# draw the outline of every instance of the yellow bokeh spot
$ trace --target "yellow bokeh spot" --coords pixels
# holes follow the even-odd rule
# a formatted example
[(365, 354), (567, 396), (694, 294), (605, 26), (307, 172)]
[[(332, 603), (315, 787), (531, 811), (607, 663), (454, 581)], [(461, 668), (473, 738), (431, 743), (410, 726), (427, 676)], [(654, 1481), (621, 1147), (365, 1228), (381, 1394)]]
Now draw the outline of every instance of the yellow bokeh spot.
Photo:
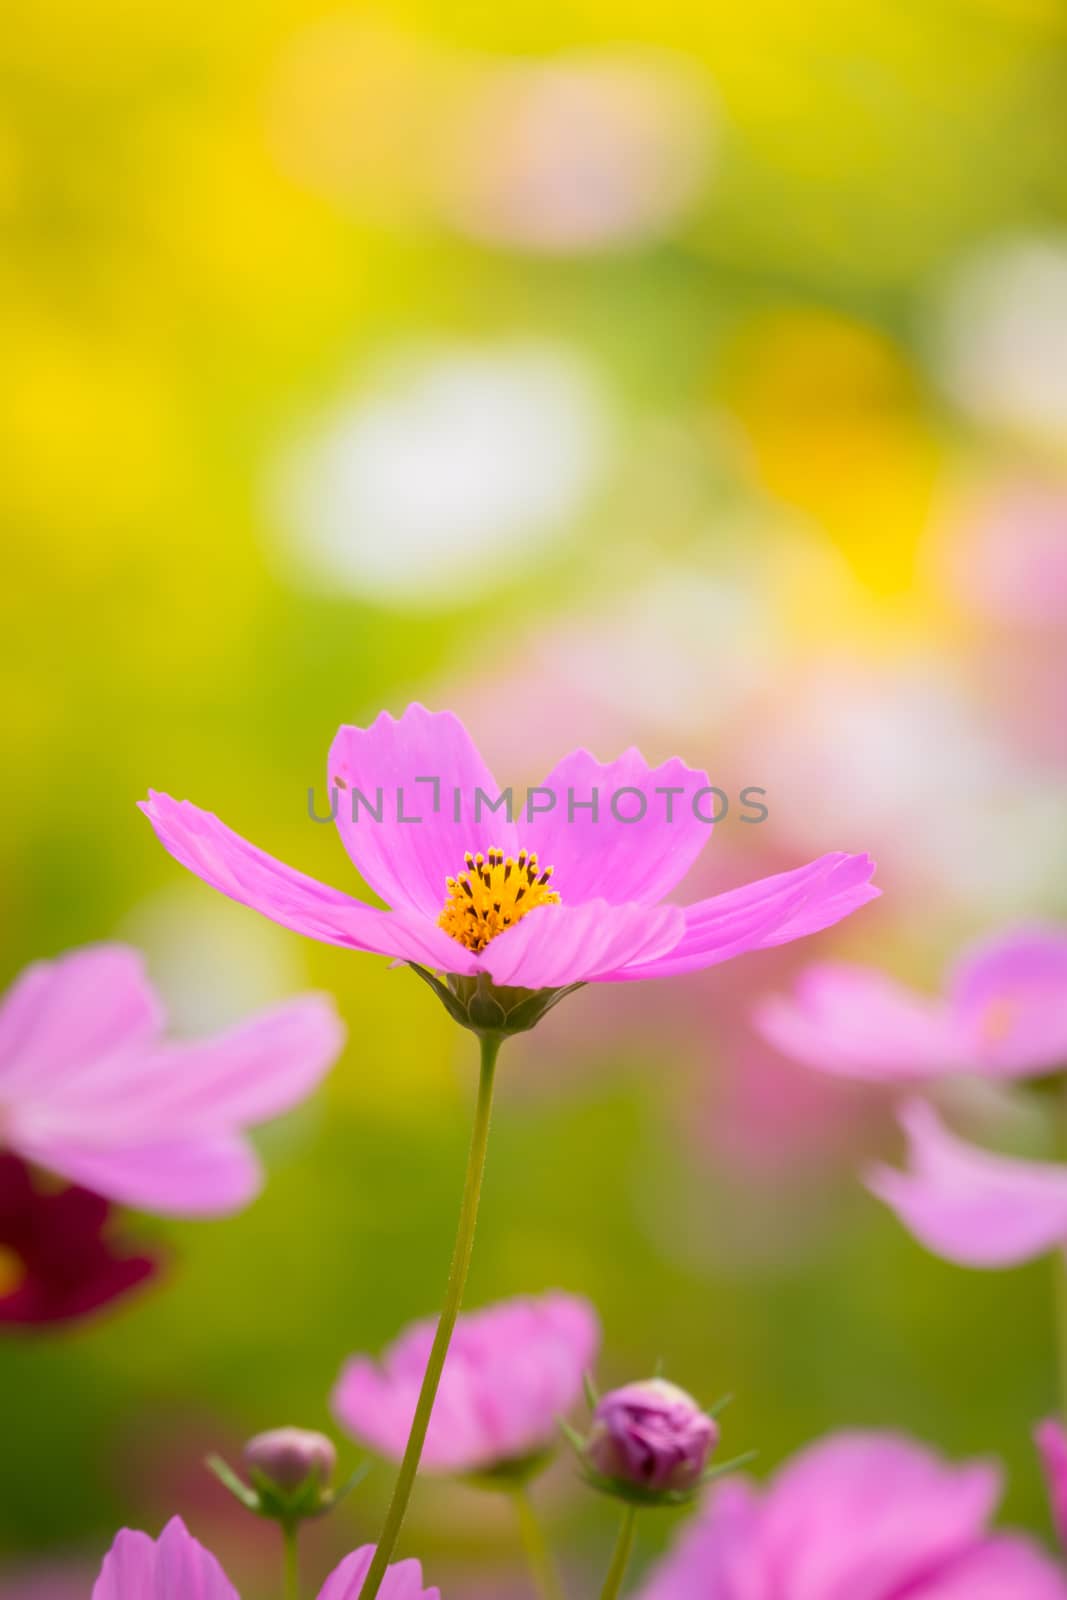
[(21, 1257), (8, 1246), (0, 1245), (0, 1299), (15, 1293), (23, 1284), (27, 1275), (25, 1265)]

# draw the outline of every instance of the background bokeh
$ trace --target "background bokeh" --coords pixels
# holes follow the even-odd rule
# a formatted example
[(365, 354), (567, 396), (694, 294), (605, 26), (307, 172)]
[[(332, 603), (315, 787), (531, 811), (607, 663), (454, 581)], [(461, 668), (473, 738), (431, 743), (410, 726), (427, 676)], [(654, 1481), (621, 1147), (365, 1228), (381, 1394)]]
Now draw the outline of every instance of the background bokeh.
[[(343, 1357), (435, 1308), (447, 1259), (472, 1086), (472, 1043), (408, 974), (285, 934), (182, 874), (133, 807), (149, 785), (194, 799), (285, 860), (346, 887), (352, 873), (336, 835), (306, 815), (334, 728), (417, 699), (463, 713), (501, 779), (532, 782), (570, 745), (684, 755), (727, 790), (764, 786), (770, 818), (756, 829), (727, 816), (695, 877), (707, 892), (836, 848), (875, 852), (886, 897), (818, 940), (693, 979), (576, 996), (507, 1052), (471, 1301), (557, 1285), (590, 1294), (605, 1318), (604, 1379), (628, 1380), (656, 1363), (707, 1400), (732, 1389), (728, 1446), (760, 1448), (762, 1472), (811, 1435), (841, 1424), (902, 1425), (951, 1452), (999, 1452), (1010, 1466), (1009, 1513), (1043, 1531), (1046, 1517), (1027, 1430), (1054, 1400), (1045, 1270), (968, 1275), (927, 1257), (860, 1188), (855, 1171), (896, 1136), (884, 1101), (806, 1076), (754, 1040), (746, 1010), (814, 954), (851, 953), (930, 986), (959, 941), (1014, 916), (1067, 912), (1067, 181), (1067, 21), (1057, 0), (785, 4), (344, 5), (45, 0), (2, 30), (0, 161), (4, 576), (0, 591), (4, 721), (2, 976), (76, 943), (119, 936), (143, 947), (179, 1030), (196, 1032), (310, 984), (336, 993), (352, 1038), (324, 1093), (260, 1139), (271, 1177), (263, 1198), (232, 1222), (148, 1229), (174, 1252), (167, 1280), (113, 1315), (67, 1334), (6, 1336), (0, 1346), (0, 1531), (14, 1595), (80, 1595), (114, 1528), (181, 1511), (252, 1593), (272, 1593), (269, 1529), (243, 1527), (198, 1461), (268, 1424), (326, 1425), (326, 1397)], [(455, 1487), (422, 1487), (406, 1538), (450, 1594), (524, 1594), (507, 1507)], [(581, 1574), (601, 1561), (614, 1518), (560, 1472), (543, 1496)], [(379, 1469), (315, 1543), (308, 1568), (373, 1533), (390, 1474)], [(648, 1517), (647, 1550), (669, 1530)]]

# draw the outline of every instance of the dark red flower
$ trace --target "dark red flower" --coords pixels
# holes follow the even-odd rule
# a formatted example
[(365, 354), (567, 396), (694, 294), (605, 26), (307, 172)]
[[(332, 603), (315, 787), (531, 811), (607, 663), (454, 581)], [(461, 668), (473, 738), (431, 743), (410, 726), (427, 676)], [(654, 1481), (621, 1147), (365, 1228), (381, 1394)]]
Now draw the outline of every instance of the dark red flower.
[(60, 1186), (34, 1172), (18, 1156), (4, 1154), (0, 1156), (0, 1323), (10, 1325), (56, 1324), (76, 1320), (125, 1295), (158, 1273), (162, 1264), (160, 1256), (137, 1250), (115, 1226), (115, 1210), (105, 1198), (77, 1186)]

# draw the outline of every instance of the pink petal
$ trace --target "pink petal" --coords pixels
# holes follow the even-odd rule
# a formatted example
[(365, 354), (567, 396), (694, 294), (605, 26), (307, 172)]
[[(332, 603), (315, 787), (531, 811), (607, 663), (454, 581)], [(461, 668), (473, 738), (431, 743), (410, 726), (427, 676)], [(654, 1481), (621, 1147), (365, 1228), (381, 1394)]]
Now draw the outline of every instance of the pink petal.
[[(398, 720), (384, 711), (368, 729), (342, 725), (334, 739), (328, 758), (328, 784), (338, 789), (338, 826), (350, 857), (367, 882), (394, 908), (419, 912), (435, 921), (447, 899), (446, 879), (463, 870), (465, 852), (484, 852), (497, 845), (508, 854), (517, 853), (517, 832), (502, 810), (496, 814), (475, 799), (477, 790), (495, 802), (499, 789), (460, 720), (451, 712), (431, 713), (419, 704), (411, 704)], [(353, 821), (353, 791), (359, 791), (376, 809), (381, 789), (381, 822), (359, 804)], [(398, 821), (398, 805), (402, 802), (403, 816), (422, 818), (421, 822)], [(475, 820), (476, 804), (480, 806), (480, 820)], [(457, 789), (460, 820), (456, 821)]]
[(491, 941), (479, 959), (496, 984), (537, 989), (595, 980), (633, 963), (654, 961), (674, 948), (685, 931), (683, 910), (670, 906), (651, 907), (643, 904), (611, 905), (601, 899), (581, 903), (541, 906)]
[(867, 1080), (901, 1083), (938, 1074), (956, 1066), (956, 1042), (945, 1017), (937, 1007), (877, 970), (843, 963), (826, 963), (809, 966), (798, 979), (793, 995), (768, 997), (754, 1010), (753, 1021), (764, 1037), (782, 1053), (816, 1070)]
[(686, 928), (678, 945), (659, 957), (628, 962), (623, 969), (603, 976), (616, 982), (679, 974), (707, 968), (753, 950), (772, 947), (831, 925), (881, 893), (869, 882), (875, 868), (869, 856), (831, 853), (791, 872), (775, 875), (685, 907)]
[(261, 1188), (261, 1169), (251, 1146), (240, 1136), (228, 1134), (205, 1135), (147, 1142), (140, 1145), (97, 1149), (77, 1138), (28, 1138), (15, 1135), (11, 1141), (26, 1158), (112, 1200), (144, 1210), (183, 1217), (229, 1214), (247, 1204)]
[(1036, 1427), (1034, 1437), (1041, 1459), (1047, 1486), (1054, 1524), (1061, 1543), (1067, 1550), (1067, 1432), (1057, 1419), (1048, 1419)]
[[(347, 1556), (327, 1579), (318, 1596), (318, 1600), (357, 1600), (374, 1554), (375, 1546), (367, 1545)], [(439, 1588), (424, 1589), (421, 1566), (417, 1560), (408, 1559), (389, 1566), (378, 1593), (380, 1600), (440, 1600)]]
[(936, 1575), (908, 1590), (907, 1600), (1067, 1600), (1067, 1582), (1056, 1563), (1034, 1543), (1022, 1536), (997, 1534), (985, 1540)]
[[(689, 768), (677, 757), (652, 770), (637, 749), (631, 748), (615, 761), (604, 765), (583, 749), (571, 753), (558, 764), (539, 787), (554, 796), (553, 808), (524, 818), (519, 829), (524, 846), (537, 852), (542, 865), (555, 867), (554, 882), (568, 905), (598, 897), (614, 905), (629, 901), (655, 904), (682, 879), (712, 834), (711, 824), (695, 815), (692, 797), (710, 785), (706, 773)], [(697, 803), (705, 818), (712, 816), (715, 797), (707, 794)], [(581, 803), (597, 797), (597, 817)], [(548, 804), (547, 795), (533, 795), (533, 805)], [(683, 791), (672, 796), (655, 792), (669, 787)]]
[(409, 911), (381, 912), (284, 865), (241, 838), (212, 815), (186, 802), (177, 802), (166, 795), (150, 792), (150, 799), (141, 806), (164, 846), (179, 862), (228, 897), (309, 938), (459, 973), (471, 973), (477, 968), (469, 952), (452, 940), (426, 916)]
[(0, 1006), (0, 1084), (5, 1094), (20, 1093), (45, 1079), (53, 1088), (89, 1060), (147, 1046), (159, 1035), (164, 1022), (161, 1006), (146, 978), (140, 953), (123, 945), (101, 944), (70, 952), (53, 961), (35, 963), (22, 972)]
[(755, 1488), (743, 1480), (731, 1479), (714, 1489), (697, 1517), (683, 1527), (675, 1547), (653, 1570), (646, 1585), (640, 1590), (640, 1600), (777, 1600), (778, 1592), (762, 1558), (760, 1543), (762, 1504)]
[(239, 1600), (239, 1596), (214, 1557), (190, 1535), (179, 1518), (174, 1518), (166, 1527), (157, 1542), (142, 1533), (126, 1530), (120, 1531), (104, 1561), (92, 1593), (92, 1600)]
[(224, 1032), (202, 1040), (161, 1044), (142, 1055), (99, 1064), (72, 1078), (60, 1102), (48, 1105), (38, 1118), (24, 1111), (19, 1126), (45, 1127), (48, 1133), (112, 1144), (198, 1131), (235, 1131), (284, 1113), (309, 1095), (336, 1060), (344, 1044), (345, 1030), (330, 996), (310, 993), (265, 1011)]
[(1067, 1167), (999, 1156), (970, 1145), (948, 1132), (930, 1104), (913, 1100), (902, 1111), (901, 1120), (909, 1139), (910, 1170), (904, 1172), (880, 1165), (868, 1175), (867, 1186), (893, 1209), (901, 1221), (931, 1252), (967, 1267), (1004, 1267), (1025, 1261), (1067, 1242)]
[(911, 1585), (970, 1549), (980, 1536), (1001, 1492), (997, 1468), (981, 1462), (954, 1467), (902, 1435), (847, 1432), (833, 1435), (805, 1449), (780, 1471), (767, 1495), (760, 1547), (770, 1573), (788, 1574), (789, 1600), (893, 1600), (911, 1592)]
[(961, 959), (950, 978), (949, 999), (955, 1022), (975, 1065), (984, 1065), (993, 1072), (1007, 1074), (1042, 1072), (1067, 1065), (1067, 928), (1030, 925), (979, 943)]
[[(589, 1303), (572, 1295), (552, 1293), (535, 1298), (522, 1297), (460, 1316), (430, 1421), (423, 1458), (425, 1470), (445, 1472), (472, 1471), (537, 1451), (553, 1438), (559, 1416), (570, 1410), (582, 1393), (583, 1375), (593, 1364), (600, 1339), (599, 1323)], [(437, 1323), (431, 1318), (407, 1327), (378, 1363), (362, 1355), (346, 1361), (331, 1399), (334, 1413), (349, 1431), (393, 1460), (401, 1457)]]

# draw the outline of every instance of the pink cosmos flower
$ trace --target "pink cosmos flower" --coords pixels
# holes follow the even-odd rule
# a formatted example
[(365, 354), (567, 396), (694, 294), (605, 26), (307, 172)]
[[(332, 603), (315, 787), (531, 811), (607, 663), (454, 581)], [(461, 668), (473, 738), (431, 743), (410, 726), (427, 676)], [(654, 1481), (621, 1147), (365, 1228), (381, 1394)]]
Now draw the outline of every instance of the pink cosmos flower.
[[(91, 1600), (241, 1600), (216, 1558), (190, 1535), (179, 1517), (169, 1522), (156, 1542), (141, 1532), (123, 1529), (104, 1560)], [(323, 1585), (317, 1600), (356, 1600), (372, 1559), (374, 1546), (366, 1546), (345, 1558)], [(438, 1588), (424, 1589), (420, 1564), (413, 1559), (390, 1566), (379, 1593), (381, 1600), (441, 1600)]]
[(912, 1440), (891, 1433), (845, 1433), (815, 1443), (784, 1466), (762, 1492), (744, 1480), (731, 1479), (712, 1489), (698, 1518), (685, 1528), (676, 1547), (653, 1572), (641, 1600), (1008, 1600), (1067, 1600), (1067, 1580), (1048, 1556), (1022, 1535), (990, 1532), (987, 1523), (1001, 1492), (998, 1468), (983, 1461), (951, 1466)]
[(530, 791), (520, 819), (491, 808), (502, 794), (459, 719), (412, 704), (398, 720), (383, 712), (370, 728), (342, 726), (329, 753), (328, 784), (338, 794), (337, 825), (353, 864), (392, 909), (378, 910), (276, 861), (194, 805), (155, 793), (142, 805), (163, 845), (176, 859), (220, 891), (306, 936), (412, 963), (460, 979), (486, 973), (495, 985), (545, 991), (585, 982), (622, 982), (692, 971), (825, 929), (877, 895), (869, 857), (832, 852), (804, 866), (683, 907), (661, 903), (694, 861), (709, 837), (712, 800), (707, 776), (675, 759), (652, 770), (634, 748), (606, 765), (582, 749), (564, 758), (537, 789)]
[(762, 1034), (781, 1051), (811, 1068), (850, 1077), (897, 1084), (964, 1072), (1004, 1078), (1038, 1073), (1067, 1064), (1067, 928), (1035, 925), (1005, 931), (970, 948), (949, 972), (944, 997), (935, 1001), (909, 990), (877, 970), (842, 963), (810, 966), (801, 976), (792, 997), (772, 997), (758, 1007), (753, 1017)]
[(289, 1109), (311, 1091), (335, 1060), (343, 1044), (344, 1029), (328, 996), (308, 994), (263, 1012), (216, 1036), (187, 1042), (164, 1041), (162, 1009), (135, 949), (103, 943), (29, 966), (0, 1003), (0, 1091), (4, 1143), (22, 1157), (114, 1201), (155, 1212), (185, 1216), (222, 1214), (245, 1204), (260, 1188), (260, 1168), (243, 1130)]
[[(511, 1300), (459, 1317), (431, 1418), (421, 1465), (427, 1470), (448, 1473), (480, 1472), (539, 1453), (553, 1442), (559, 1416), (569, 1410), (581, 1395), (584, 1375), (595, 1361), (600, 1336), (597, 1315), (584, 1299), (556, 1292), (539, 1297)], [(380, 1364), (365, 1356), (352, 1357), (344, 1366), (332, 1397), (333, 1412), (345, 1428), (389, 1458), (400, 1459), (408, 1436), (436, 1324), (429, 1319), (412, 1325), (387, 1349)]]
[(949, 1131), (931, 1104), (917, 1099), (905, 1105), (900, 1114), (909, 1145), (909, 1168), (905, 1172), (879, 1164), (867, 1176), (867, 1186), (891, 1208), (907, 1228), (934, 1254), (966, 1267), (997, 1268), (1019, 1264), (1058, 1247), (1067, 1248), (1067, 1165), (1025, 1160), (993, 1153), (970, 1144)]

